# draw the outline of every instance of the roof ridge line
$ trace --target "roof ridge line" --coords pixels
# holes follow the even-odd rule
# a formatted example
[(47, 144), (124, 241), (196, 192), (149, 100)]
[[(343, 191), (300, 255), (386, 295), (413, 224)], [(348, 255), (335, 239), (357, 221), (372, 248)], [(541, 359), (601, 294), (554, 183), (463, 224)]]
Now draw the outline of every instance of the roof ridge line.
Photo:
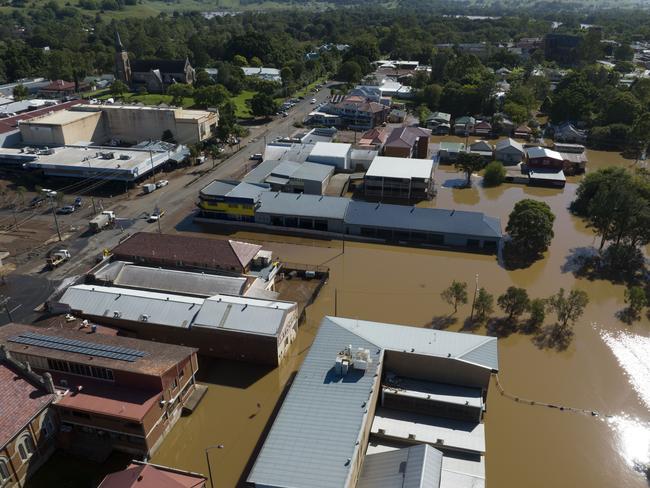
[[(488, 341), (484, 341), (479, 344), (476, 345), (471, 347), (466, 351), (465, 351), (459, 355), (458, 354), (458, 358), (462, 358), (467, 354), (485, 345)], [(490, 336), (481, 336), (479, 337), (484, 337), (490, 339), (497, 339)]]

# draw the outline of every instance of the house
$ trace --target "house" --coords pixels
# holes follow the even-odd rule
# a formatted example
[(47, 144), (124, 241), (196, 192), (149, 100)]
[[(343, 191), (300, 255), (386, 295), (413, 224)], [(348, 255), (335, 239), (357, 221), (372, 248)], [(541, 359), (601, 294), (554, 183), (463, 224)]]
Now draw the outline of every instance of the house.
[[(57, 397), (50, 373), (38, 374), (25, 363), (12, 355), (4, 345), (0, 346), (0, 485), (13, 487), (26, 486), (26, 482), (51, 455), (56, 447), (56, 436), (58, 429), (58, 421), (52, 406)], [(12, 326), (6, 325), (2, 329)]]
[(320, 110), (339, 116), (341, 125), (354, 129), (370, 129), (379, 125), (385, 122), (390, 112), (390, 107), (377, 102), (369, 101), (362, 97), (356, 96), (348, 96), (338, 103)]
[(381, 151), (389, 135), (393, 131), (389, 128), (385, 127), (378, 127), (369, 130), (362, 135), (361, 136), (357, 143), (357, 147)]
[(121, 81), (134, 90), (143, 89), (151, 93), (164, 93), (169, 85), (176, 83), (193, 84), (196, 78), (195, 71), (191, 65), (188, 58), (176, 60), (138, 60), (131, 62), (128, 53), (121, 42), (120, 35), (116, 31), (115, 42), (115, 78)]
[(517, 138), (524, 139), (528, 141), (532, 136), (532, 130), (528, 125), (524, 124), (523, 124), (519, 126), (514, 130), (514, 137)]
[(116, 472), (107, 475), (100, 484), (98, 488), (205, 488), (207, 479), (204, 475), (196, 473), (139, 461), (133, 461), (126, 469)]
[(540, 168), (529, 168), (528, 173), (529, 185), (534, 186), (540, 186), (558, 188), (563, 188), (566, 183), (566, 178), (563, 170), (561, 169), (550, 168), (546, 169)]
[(488, 141), (484, 140), (479, 140), (472, 143), (469, 147), (469, 153), (480, 155), (483, 160), (488, 162), (493, 160), (493, 156), (494, 148)]
[(450, 123), (451, 121), (451, 114), (440, 112), (434, 112), (427, 118), (426, 123), (426, 127), (432, 130), (432, 134), (441, 135), (446, 135), (450, 133), (451, 127)]
[(140, 232), (133, 235), (112, 249), (114, 259), (155, 266), (209, 270), (228, 273), (241, 274), (248, 272), (252, 266), (253, 260), (262, 249), (259, 245), (239, 241), (215, 239), (178, 235)]
[(356, 96), (361, 97), (367, 100), (372, 102), (381, 103), (382, 99), (382, 91), (379, 86), (367, 85), (359, 85), (354, 88), (348, 92), (348, 96)]
[(200, 190), (198, 207), (202, 216), (226, 220), (247, 221), (254, 221), (255, 206), (262, 192), (270, 189), (270, 185), (253, 183), (223, 180), (214, 180)]
[(333, 166), (338, 170), (350, 170), (350, 158), (351, 144), (326, 142), (319, 141), (315, 143), (307, 158), (308, 162), (316, 163)]
[(502, 135), (511, 136), (515, 128), (514, 122), (505, 114), (500, 112), (494, 114), (492, 120), (493, 131), (495, 135)]
[(438, 155), (441, 163), (452, 163), (456, 161), (460, 153), (465, 152), (465, 144), (461, 143), (445, 142), (441, 142)]
[(390, 488), (419, 487), (434, 488), (485, 487), (485, 425), (483, 416), (491, 374), (498, 369), (497, 338), (328, 316), (323, 319), (315, 339), (291, 386), (255, 459), (247, 480), (252, 487), (277, 488), (285, 487)]
[(526, 154), (522, 144), (510, 138), (500, 140), (496, 144), (494, 154), (496, 160), (501, 162), (505, 165), (516, 165), (523, 161)]
[(382, 153), (385, 156), (405, 158), (414, 157), (424, 159), (428, 158), (428, 150), (429, 138), (431, 134), (429, 130), (416, 127), (396, 127), (389, 134), (384, 145)]
[(474, 132), (474, 127), (476, 123), (476, 118), (469, 116), (463, 116), (455, 119), (453, 129), (454, 134), (463, 136)]
[(59, 99), (73, 96), (79, 91), (89, 87), (86, 85), (76, 85), (78, 83), (61, 80), (55, 80), (39, 89), (39, 96), (46, 98), (55, 98)]
[(434, 164), (432, 160), (411, 158), (377, 156), (370, 165), (364, 177), (364, 192), (366, 197), (370, 198), (389, 199), (393, 198), (411, 201), (430, 199), (434, 196), (433, 182)]
[(477, 121), (472, 132), (476, 135), (485, 136), (490, 136), (492, 133), (492, 126), (486, 119), (481, 121)]
[(282, 80), (279, 69), (266, 67), (241, 67), (245, 77), (253, 77), (261, 79), (267, 81), (277, 82), (281, 82)]
[(103, 332), (94, 327), (85, 327), (77, 322), (41, 327), (18, 324), (10, 324), (0, 328), (0, 341), (13, 358), (23, 363), (28, 363), (33, 371), (39, 374), (49, 374), (60, 393), (53, 407), (60, 420), (60, 431), (57, 436), (58, 445), (65, 450), (102, 461), (114, 450), (124, 452), (134, 456), (152, 456), (180, 416), (184, 403), (195, 391), (195, 374), (198, 369), (196, 350), (188, 347), (144, 341)]
[(506, 79), (511, 73), (511, 70), (506, 67), (502, 67), (498, 69), (494, 72), (502, 79)]
[(391, 110), (388, 116), (388, 122), (393, 123), (403, 123), (405, 119), (407, 114), (405, 110), (402, 110), (395, 109)]
[(330, 165), (307, 162), (296, 162), (288, 160), (266, 160), (261, 163), (244, 178), (244, 182), (264, 185), (273, 191), (282, 191), (292, 193), (301, 193), (321, 195), (323, 194), (334, 172), (334, 167)]
[(543, 147), (530, 147), (526, 149), (527, 157), (527, 165), (529, 168), (546, 169), (551, 168), (557, 170), (562, 170), (564, 167), (564, 160), (559, 152)]
[(554, 141), (572, 143), (585, 144), (587, 140), (587, 134), (585, 131), (577, 129), (574, 125), (569, 122), (565, 122), (554, 128)]

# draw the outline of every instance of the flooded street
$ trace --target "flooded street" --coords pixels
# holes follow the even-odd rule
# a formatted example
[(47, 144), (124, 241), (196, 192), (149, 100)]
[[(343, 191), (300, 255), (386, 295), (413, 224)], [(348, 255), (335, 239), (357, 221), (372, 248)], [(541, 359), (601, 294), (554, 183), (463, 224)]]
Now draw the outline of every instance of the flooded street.
[[(575, 328), (575, 338), (566, 351), (540, 350), (527, 335), (515, 334), (499, 340), (500, 382), (508, 393), (545, 402), (608, 413), (612, 418), (596, 417), (519, 403), (500, 395), (495, 386), (490, 389), (487, 419), (487, 477), (490, 487), (648, 487), (646, 479), (631, 466), (649, 459), (650, 419), (650, 322), (646, 318), (628, 327), (615, 318), (615, 313), (625, 307), (622, 286), (603, 281), (577, 280), (572, 273), (571, 257), (595, 244), (593, 234), (581, 221), (568, 214), (567, 207), (573, 199), (579, 178), (570, 180), (564, 191), (509, 185), (484, 190), (476, 181), (472, 189), (454, 189), (444, 183), (463, 177), (446, 166), (436, 172), (437, 199), (425, 204), (445, 208), (480, 210), (489, 215), (501, 217), (504, 230), (513, 205), (522, 198), (538, 198), (548, 203), (557, 217), (554, 225), (555, 237), (546, 258), (523, 270), (506, 271), (498, 262), (496, 256), (333, 241), (321, 241), (242, 232), (230, 235), (238, 239), (260, 241), (284, 261), (330, 266), (331, 276), (316, 302), (307, 309), (307, 320), (291, 350), (290, 358), (281, 368), (270, 371), (238, 363), (216, 361), (201, 363), (200, 379), (211, 386), (198, 411), (180, 420), (154, 457), (153, 462), (208, 474), (204, 447), (222, 443), (226, 447), (209, 451), (214, 487), (235, 487), (290, 375), (298, 368), (324, 314), (426, 327), (435, 319), (448, 316), (452, 308), (441, 300), (440, 293), (453, 279), (467, 282), (472, 291), (475, 279), (496, 297), (512, 284), (526, 288), (531, 298), (547, 297), (559, 289), (576, 287), (588, 292), (590, 303)], [(590, 153), (590, 168), (598, 167), (599, 163), (630, 164), (611, 153)], [(468, 305), (461, 308), (449, 330), (460, 330), (471, 309)], [(546, 324), (553, 323), (554, 316), (547, 315)]]

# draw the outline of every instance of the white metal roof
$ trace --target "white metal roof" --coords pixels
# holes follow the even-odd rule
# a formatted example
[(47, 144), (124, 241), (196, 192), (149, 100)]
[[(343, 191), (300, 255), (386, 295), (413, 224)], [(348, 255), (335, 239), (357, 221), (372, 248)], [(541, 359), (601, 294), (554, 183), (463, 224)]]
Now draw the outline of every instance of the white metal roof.
[(333, 157), (346, 158), (351, 148), (351, 144), (343, 143), (322, 142), (318, 141), (320, 142), (316, 142), (309, 156), (310, 157)]
[(527, 154), (529, 158), (541, 158), (545, 157), (562, 161), (563, 159), (560, 153), (551, 149), (539, 147), (531, 147), (526, 149)]
[(370, 165), (365, 176), (374, 177), (396, 178), (405, 179), (414, 178), (431, 179), (434, 166), (433, 160), (422, 159), (393, 157), (380, 156), (376, 156)]
[(420, 444), (415, 446), (368, 455), (365, 457), (361, 475), (357, 484), (356, 488), (439, 488), (443, 454), (434, 448), (425, 444)]
[(284, 215), (343, 220), (347, 208), (350, 200), (346, 198), (304, 194), (295, 194), (276, 192), (262, 192), (260, 200), (260, 205), (256, 211), (256, 214), (265, 214)]
[(276, 301), (246, 297), (222, 295), (216, 295), (205, 300), (192, 325), (194, 327), (204, 327), (218, 329), (225, 329), (243, 332), (266, 335), (275, 335), (279, 333), (285, 321), (285, 317), (290, 310), (296, 307), (296, 303), (290, 302)]

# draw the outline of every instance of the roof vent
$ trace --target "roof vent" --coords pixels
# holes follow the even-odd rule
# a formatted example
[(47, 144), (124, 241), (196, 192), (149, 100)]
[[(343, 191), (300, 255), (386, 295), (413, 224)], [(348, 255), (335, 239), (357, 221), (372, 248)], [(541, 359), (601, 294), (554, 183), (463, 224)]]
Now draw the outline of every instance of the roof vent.
[(455, 209), (451, 211), (450, 215), (453, 216), (455, 212)]
[(121, 318), (122, 313), (119, 311), (114, 311), (113, 314), (113, 318)]
[(416, 435), (412, 433), (408, 434), (408, 439), (410, 440), (414, 440), (416, 439)]
[(140, 321), (144, 322), (148, 322), (150, 316), (147, 314), (142, 314), (140, 317)]

